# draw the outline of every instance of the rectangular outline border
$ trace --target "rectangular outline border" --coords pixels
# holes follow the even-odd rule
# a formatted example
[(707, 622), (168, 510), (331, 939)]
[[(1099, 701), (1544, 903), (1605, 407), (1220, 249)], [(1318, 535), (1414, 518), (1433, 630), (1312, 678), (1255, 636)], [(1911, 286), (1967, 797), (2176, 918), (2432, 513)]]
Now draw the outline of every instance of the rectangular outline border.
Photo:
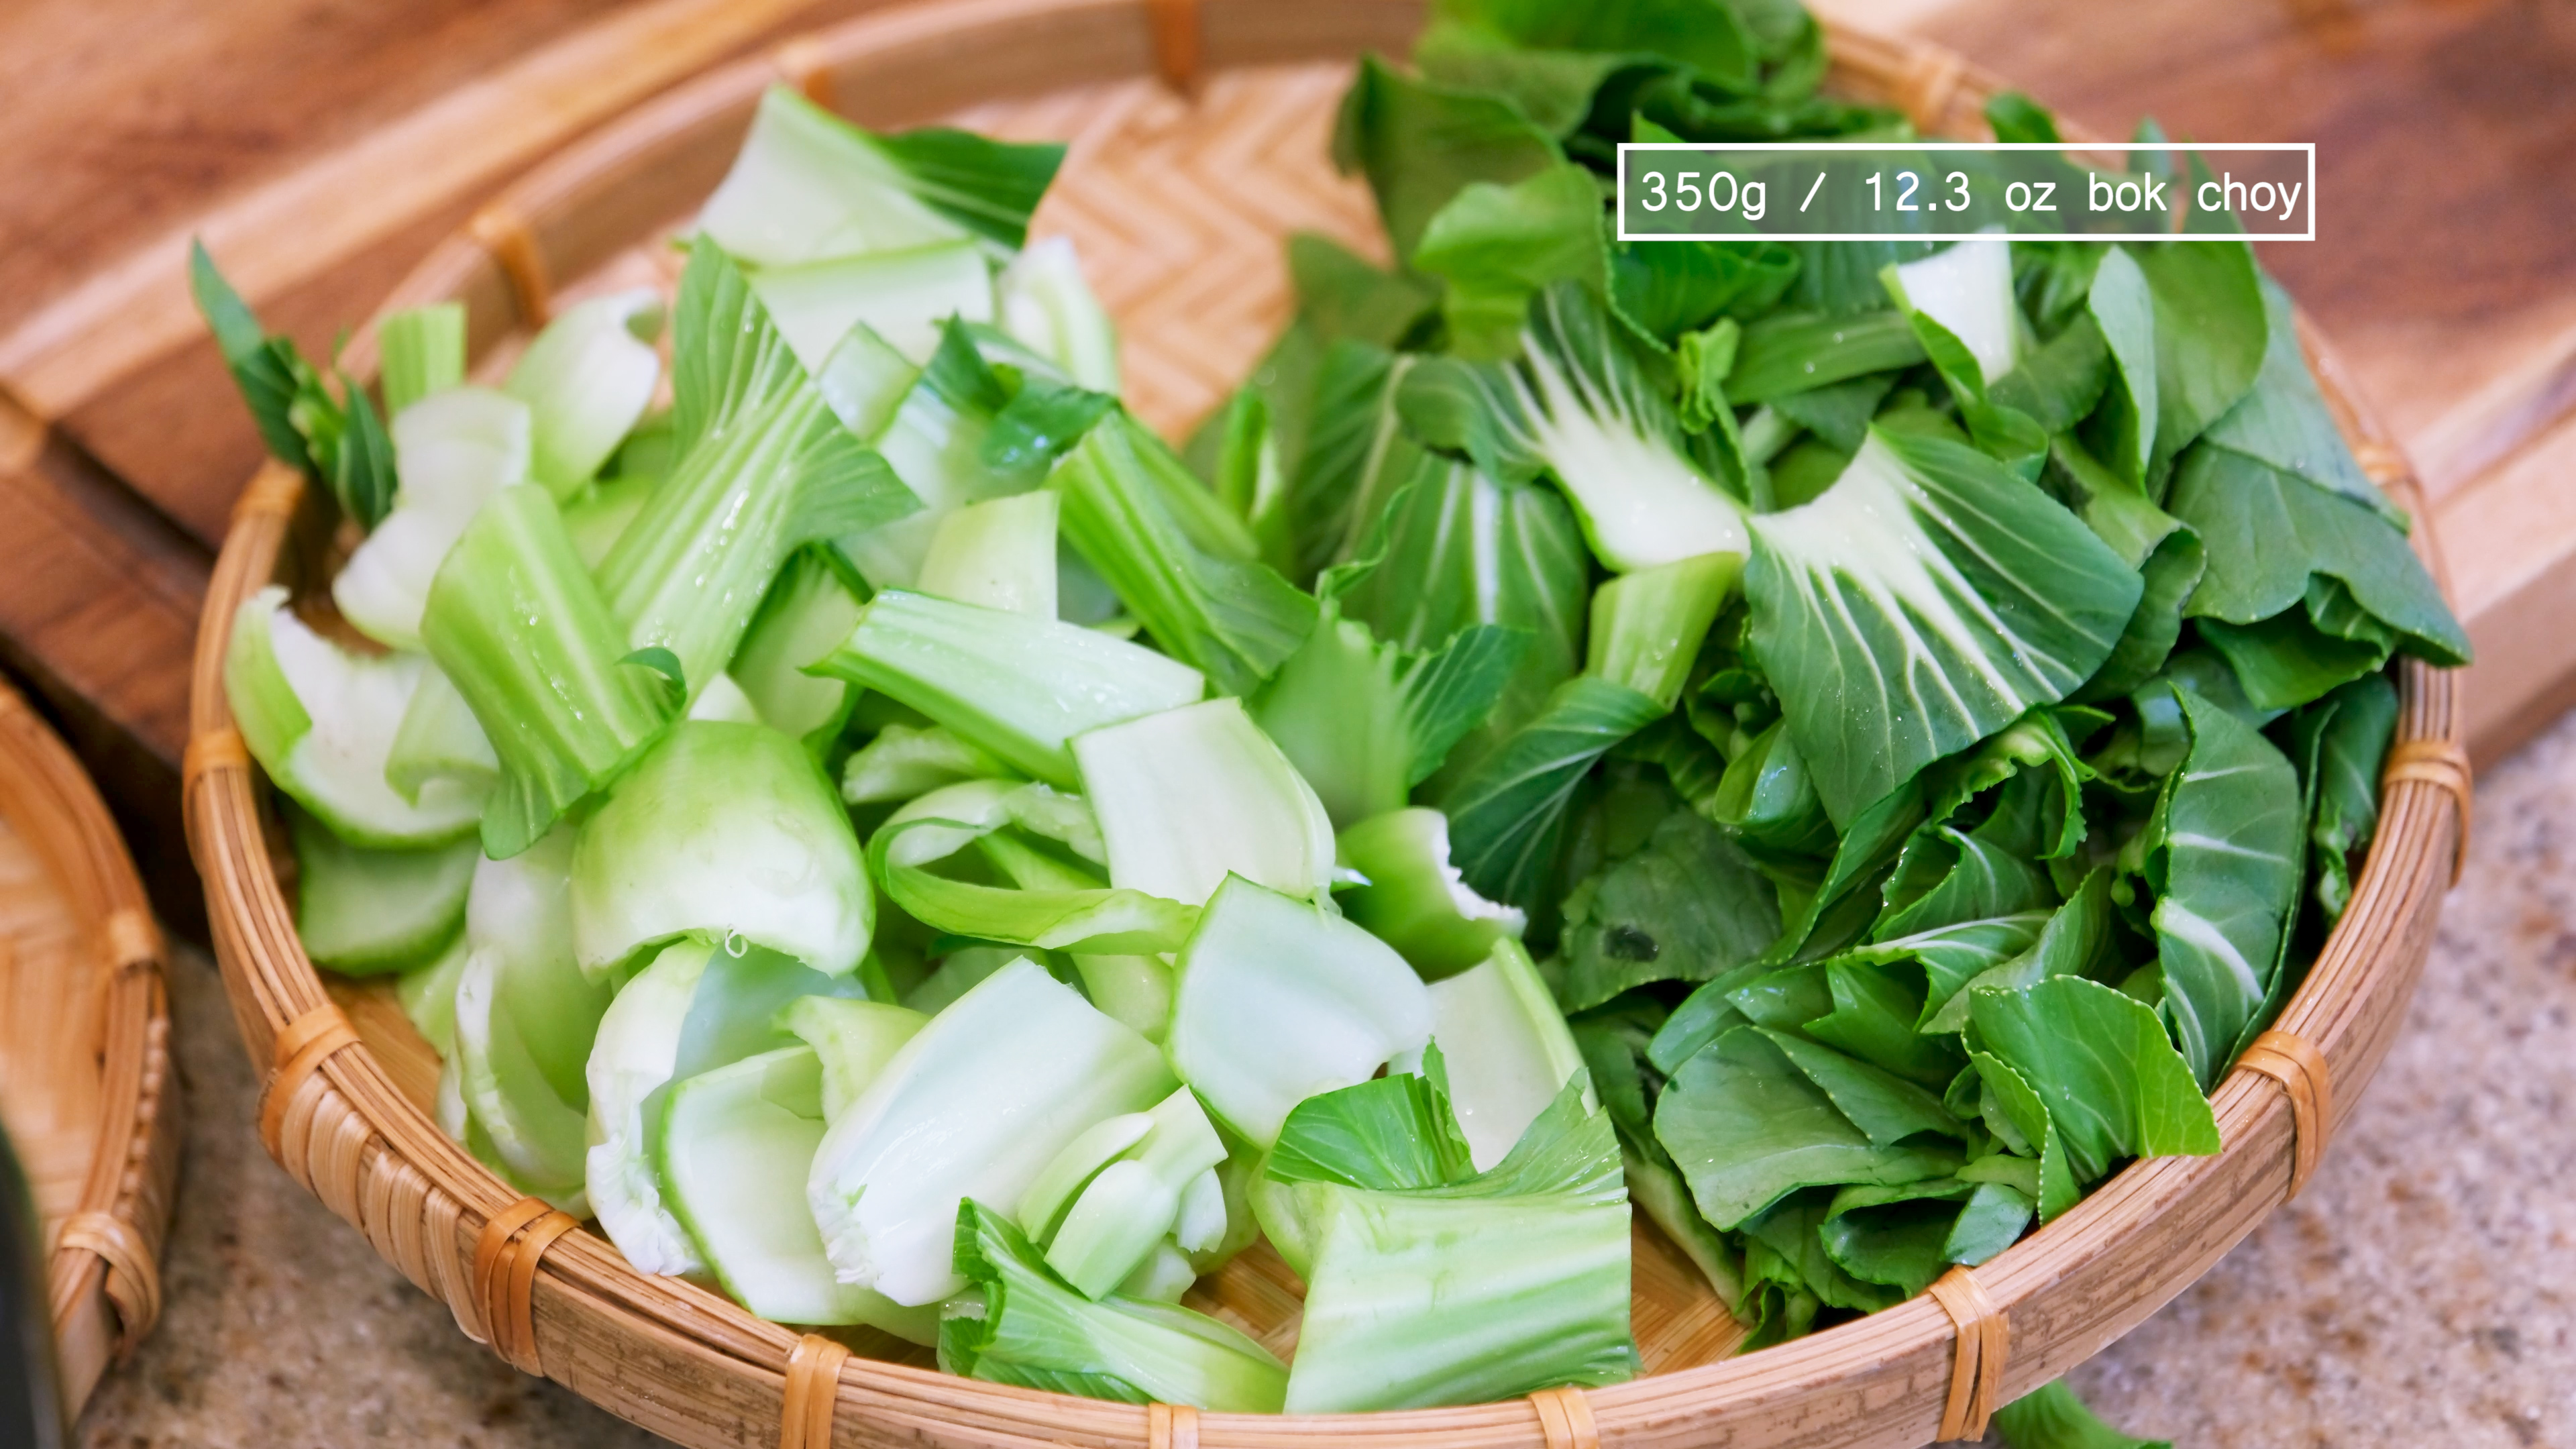
[[(1878, 142), (1789, 141), (1712, 143), (1679, 142), (1619, 143), (1615, 198), (1618, 216), (1617, 239), (1623, 242), (1780, 240), (1785, 241), (1855, 241), (1900, 240), (1935, 242), (1989, 238), (1998, 234), (1988, 231), (1958, 232), (1777, 233), (1773, 232), (1681, 233), (1631, 233), (1626, 226), (1624, 201), (1628, 180), (1627, 154), (1633, 151), (1841, 151), (1850, 153), (1948, 151), (2125, 152), (2139, 150), (2181, 150), (2195, 152), (2305, 152), (2310, 219), (2305, 234), (2244, 232), (2244, 241), (2316, 241), (2316, 142), (2231, 143), (1997, 142), (1928, 141), (1896, 143)], [(2008, 239), (2026, 241), (2143, 241), (2164, 242), (2218, 239), (2219, 234), (2164, 231), (2152, 233), (2004, 233)]]

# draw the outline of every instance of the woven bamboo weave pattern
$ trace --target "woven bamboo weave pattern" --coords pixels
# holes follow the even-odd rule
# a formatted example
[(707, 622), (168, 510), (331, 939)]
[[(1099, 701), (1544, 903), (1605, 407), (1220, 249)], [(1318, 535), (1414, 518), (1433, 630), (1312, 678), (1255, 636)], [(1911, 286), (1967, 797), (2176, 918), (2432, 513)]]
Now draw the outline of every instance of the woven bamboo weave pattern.
[(1387, 252), (1365, 184), (1336, 175), (1324, 161), (1335, 103), (1350, 78), (1346, 64), (1236, 69), (1213, 76), (1195, 101), (1185, 100), (1156, 80), (1075, 88), (1037, 101), (977, 107), (951, 118), (954, 124), (1017, 140), (1060, 140), (1069, 143), (1062, 183), (1051, 192), (1032, 221), (1032, 235), (1071, 237), (1097, 295), (1121, 325), (1127, 401), (1140, 417), (1169, 436), (1179, 436), (1232, 392), (1274, 338), (1292, 305), (1280, 241), (1290, 231), (1316, 231), (1383, 263)]

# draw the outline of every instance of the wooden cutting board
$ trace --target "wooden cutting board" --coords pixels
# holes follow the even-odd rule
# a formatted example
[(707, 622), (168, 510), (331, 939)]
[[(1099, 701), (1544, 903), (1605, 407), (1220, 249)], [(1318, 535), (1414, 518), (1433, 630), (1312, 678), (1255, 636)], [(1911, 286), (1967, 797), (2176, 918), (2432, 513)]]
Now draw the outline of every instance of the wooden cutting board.
[[(184, 738), (187, 660), (211, 556), (259, 447), (185, 294), (185, 243), (200, 234), (265, 315), (317, 353), (486, 195), (550, 150), (685, 75), (870, 7), (871, 0), (393, 0), (320, 7), (303, 0), (25, 0), (0, 14), (0, 310), (0, 659), (35, 685), (92, 764), (172, 906), (191, 898), (175, 826), (175, 769)], [(2493, 759), (2576, 699), (2576, 551), (2576, 430), (2576, 85), (2576, 11), (2526, 0), (2192, 0), (2079, 9), (2042, 0), (1827, 0), (1838, 16), (1937, 38), (2104, 134), (2152, 112), (2178, 137), (2319, 142), (2320, 241), (2266, 246), (2266, 258), (2322, 325), (2418, 463), (2481, 663), (2469, 693), (2474, 752)]]

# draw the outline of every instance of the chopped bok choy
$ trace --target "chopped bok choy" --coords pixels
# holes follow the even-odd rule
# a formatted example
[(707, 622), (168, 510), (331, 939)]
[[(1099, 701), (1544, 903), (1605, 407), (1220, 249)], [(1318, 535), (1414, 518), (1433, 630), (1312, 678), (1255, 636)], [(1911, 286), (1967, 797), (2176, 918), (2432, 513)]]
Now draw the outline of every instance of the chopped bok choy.
[[(1893, 1305), (2007, 1248), (2135, 1159), (2219, 1150), (2210, 1092), (2293, 997), (2364, 883), (2407, 659), (2457, 668), (2468, 639), (2327, 408), (2283, 293), (2241, 236), (2210, 229), (2166, 241), (1619, 242), (1606, 224), (1620, 144), (1904, 137), (1901, 113), (1821, 97), (1823, 29), (1798, 7), (1603, 7), (1572, 25), (1496, 0), (1442, 0), (1408, 70), (1364, 63), (1336, 124), (1335, 157), (1375, 194), (1393, 264), (1298, 237), (1288, 325), (1187, 444), (1160, 432), (1171, 337), (1129, 356), (1066, 240), (1027, 234), (1064, 151), (936, 129), (875, 134), (777, 86), (691, 229), (675, 283), (567, 306), (505, 366), (472, 357), (460, 303), (387, 317), (379, 388), (270, 335), (199, 249), (191, 283), (268, 451), (336, 509), (353, 549), (326, 594), (260, 590), (226, 623), (225, 702), (287, 810), (298, 934), (318, 966), (382, 978), (441, 1061), (435, 1120), (511, 1189), (586, 1214), (639, 1272), (686, 1276), (779, 1323), (890, 1332), (987, 1383), (1221, 1412), (1364, 1412), (1483, 1402), (1634, 1376), (1632, 1203), (1758, 1348)], [(1235, 1320), (1274, 1295), (1203, 1283), (1264, 1237), (1306, 1289), (1294, 1315)], [(2009, 1437), (2101, 1435), (2062, 1389), (1998, 1414)], [(2054, 137), (2034, 102), (1996, 97), (1998, 136)]]

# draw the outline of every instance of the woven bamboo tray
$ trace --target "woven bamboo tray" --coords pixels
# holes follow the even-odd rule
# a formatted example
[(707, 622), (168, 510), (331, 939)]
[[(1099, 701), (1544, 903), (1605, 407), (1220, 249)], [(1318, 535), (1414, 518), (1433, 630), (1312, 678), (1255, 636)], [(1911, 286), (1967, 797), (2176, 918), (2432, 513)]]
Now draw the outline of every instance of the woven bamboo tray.
[[(800, 1336), (683, 1282), (637, 1274), (606, 1241), (500, 1184), (436, 1129), (427, 1109), (437, 1066), (380, 989), (323, 983), (296, 940), (263, 782), (248, 761), (219, 683), (229, 620), (242, 599), (272, 581), (317, 594), (332, 555), (331, 519), (292, 472), (271, 467), (244, 490), (209, 592), (196, 658), (185, 803), (219, 957), (248, 1049), (274, 1069), (261, 1112), (261, 1137), (283, 1166), (505, 1359), (688, 1446), (942, 1445), (1271, 1449), (1323, 1434), (1377, 1449), (1588, 1449), (1593, 1445), (1903, 1446), (1980, 1433), (1990, 1410), (2058, 1376), (2143, 1319), (2194, 1280), (2295, 1189), (2388, 1046), (2424, 959), (2467, 821), (2453, 678), (2408, 661), (2382, 824), (2351, 908), (2278, 1025), (2214, 1098), (2226, 1152), (2132, 1165), (2042, 1232), (1921, 1299), (1780, 1348), (1730, 1359), (1741, 1332), (1692, 1270), (1649, 1227), (1638, 1230), (1636, 1327), (1648, 1374), (1626, 1385), (1467, 1408), (1343, 1417), (1232, 1416), (1064, 1397), (943, 1377), (905, 1344)], [(781, 77), (874, 127), (948, 121), (1015, 138), (1067, 139), (1072, 153), (1033, 230), (1074, 236), (1096, 289), (1122, 325), (1131, 406), (1174, 432), (1218, 402), (1254, 361), (1288, 311), (1280, 239), (1303, 228), (1383, 256), (1368, 195), (1323, 159), (1334, 102), (1362, 51), (1403, 52), (1422, 19), (1418, 5), (1377, 0), (974, 0), (890, 11), (801, 39), (668, 93), (572, 148), (507, 191), (421, 264), (384, 306), (464, 301), (479, 369), (500, 365), (566, 297), (674, 275), (664, 239), (714, 186), (741, 140), (761, 88)], [(1835, 28), (1832, 89), (1903, 106), (1928, 133), (1976, 135), (1990, 83), (1946, 51)], [(1273, 1256), (1257, 1250), (1198, 1287), (1191, 1300), (1280, 1347), (1294, 1338), (1297, 1286)], [(2372, 477), (2418, 513), (2417, 546), (2431, 554), (2411, 473), (2313, 337), (2304, 336), (2338, 420)], [(360, 332), (351, 362), (372, 369), (372, 334)]]
[(45, 1234), (48, 1309), (57, 1343), (64, 1415), (75, 1415), (105, 1369), (150, 1331), (161, 1309), (158, 1257), (169, 1218), (179, 1142), (176, 1090), (170, 1078), (163, 945), (126, 847), (91, 781), (66, 747), (15, 692), (0, 683), (0, 1111), (31, 1186)]

